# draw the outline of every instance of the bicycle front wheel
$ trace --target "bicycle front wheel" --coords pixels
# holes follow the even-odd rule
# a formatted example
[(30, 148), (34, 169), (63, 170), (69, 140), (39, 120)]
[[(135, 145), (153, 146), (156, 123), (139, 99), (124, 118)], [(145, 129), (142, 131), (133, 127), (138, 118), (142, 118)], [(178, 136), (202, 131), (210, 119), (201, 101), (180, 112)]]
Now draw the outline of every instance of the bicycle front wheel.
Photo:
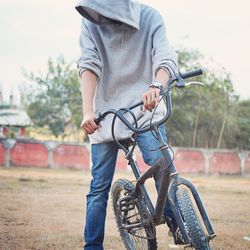
[(157, 249), (157, 243), (155, 235), (155, 228), (150, 222), (150, 216), (146, 206), (144, 200), (141, 196), (134, 198), (130, 196), (131, 191), (134, 189), (134, 185), (129, 181), (125, 179), (120, 179), (113, 183), (112, 190), (112, 199), (113, 209), (118, 228), (122, 239), (126, 249), (131, 250), (152, 250)]
[(198, 218), (196, 214), (191, 200), (189, 194), (187, 190), (179, 189), (177, 192), (177, 200), (182, 217), (187, 231), (192, 242), (192, 247), (193, 247), (197, 250), (209, 250), (211, 249), (209, 245), (209, 243), (200, 223)]

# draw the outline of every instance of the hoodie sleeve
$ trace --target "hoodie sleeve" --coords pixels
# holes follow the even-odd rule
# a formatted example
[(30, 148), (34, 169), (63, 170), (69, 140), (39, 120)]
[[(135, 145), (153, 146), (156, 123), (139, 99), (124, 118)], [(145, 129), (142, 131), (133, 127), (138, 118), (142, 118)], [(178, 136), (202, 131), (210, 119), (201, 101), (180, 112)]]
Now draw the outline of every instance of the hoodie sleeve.
[(101, 74), (102, 68), (102, 64), (99, 53), (93, 40), (89, 32), (89, 31), (84, 22), (84, 20), (82, 20), (81, 27), (80, 41), (81, 55), (77, 62), (77, 66), (79, 70), (79, 74), (80, 78), (82, 74), (85, 70), (90, 70), (96, 74), (99, 79)]
[(170, 45), (167, 37), (166, 32), (164, 21), (159, 13), (157, 13), (157, 18), (154, 23), (154, 30), (152, 36), (153, 45), (152, 48), (152, 53), (153, 69), (154, 75), (161, 68), (168, 70), (171, 75), (172, 76), (176, 74), (177, 74), (177, 55), (173, 50)]

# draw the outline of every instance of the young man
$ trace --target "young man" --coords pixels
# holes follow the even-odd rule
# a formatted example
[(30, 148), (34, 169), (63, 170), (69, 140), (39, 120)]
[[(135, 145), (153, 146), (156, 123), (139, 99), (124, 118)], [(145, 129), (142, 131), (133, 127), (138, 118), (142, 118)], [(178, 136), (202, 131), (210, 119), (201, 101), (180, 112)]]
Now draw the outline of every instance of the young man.
[[(80, 44), (82, 53), (78, 61), (79, 74), (82, 82), (83, 118), (81, 126), (84, 132), (90, 136), (92, 159), (92, 179), (89, 192), (87, 196), (87, 206), (85, 232), (85, 249), (103, 249), (103, 244), (107, 201), (116, 163), (118, 148), (111, 135), (111, 125), (112, 117), (108, 117), (98, 126), (94, 120), (98, 114), (112, 108), (116, 109), (130, 106), (142, 99), (144, 104), (144, 112), (139, 109), (135, 112), (140, 126), (151, 119), (151, 112), (159, 100), (160, 87), (165, 86), (171, 75), (175, 74), (177, 70), (176, 54), (172, 50), (167, 39), (163, 20), (159, 13), (151, 7), (141, 4), (135, 0), (81, 0), (76, 7), (77, 11), (83, 16), (81, 28)], [(138, 136), (138, 142), (144, 161), (151, 166), (161, 157), (161, 152), (149, 150), (158, 146), (158, 141), (148, 132)], [(115, 133), (119, 140), (131, 137), (131, 132), (117, 119)], [(161, 118), (165, 111), (164, 104), (160, 104), (156, 111), (154, 118), (157, 119)], [(174, 219), (167, 203), (164, 215), (171, 218), (174, 224)], [(166, 137), (164, 125), (160, 129)], [(171, 229), (176, 231), (176, 226)]]

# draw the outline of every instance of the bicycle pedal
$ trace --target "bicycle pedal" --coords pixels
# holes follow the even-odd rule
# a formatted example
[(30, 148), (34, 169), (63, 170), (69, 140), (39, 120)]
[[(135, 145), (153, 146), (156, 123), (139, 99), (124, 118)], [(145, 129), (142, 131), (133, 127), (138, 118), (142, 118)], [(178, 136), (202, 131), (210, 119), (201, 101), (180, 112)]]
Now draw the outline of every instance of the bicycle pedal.
[(183, 249), (183, 247), (179, 245), (171, 244), (168, 245), (170, 249)]
[(131, 197), (126, 197), (122, 198), (119, 202), (120, 210), (123, 212), (133, 210), (135, 208), (135, 204), (134, 200), (131, 199)]
[(184, 249), (191, 248), (191, 245), (189, 244), (183, 245), (169, 244), (169, 248), (172, 249)]
[(184, 248), (184, 249), (192, 247), (191, 244), (187, 244), (183, 246)]

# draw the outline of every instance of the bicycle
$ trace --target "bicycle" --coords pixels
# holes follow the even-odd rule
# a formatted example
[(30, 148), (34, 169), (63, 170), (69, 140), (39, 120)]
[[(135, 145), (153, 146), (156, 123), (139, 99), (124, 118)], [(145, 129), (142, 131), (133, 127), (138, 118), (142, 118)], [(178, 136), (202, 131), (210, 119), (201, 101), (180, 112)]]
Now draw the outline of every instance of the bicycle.
[[(159, 126), (168, 120), (172, 112), (171, 91), (172, 87), (183, 88), (189, 85), (198, 84), (203, 84), (198, 82), (192, 82), (186, 83), (184, 79), (200, 75), (204, 72), (200, 69), (180, 75), (171, 78), (165, 88), (161, 90), (160, 94), (165, 101), (167, 111), (165, 115), (160, 121), (152, 122), (145, 127), (139, 128), (135, 117), (132, 111), (135, 107), (143, 106), (141, 101), (129, 108), (122, 108), (118, 110), (111, 109), (98, 116), (95, 123), (100, 123), (107, 115), (112, 114), (114, 115), (111, 129), (113, 138), (123, 151), (136, 179), (135, 186), (131, 181), (124, 179), (117, 180), (113, 183), (111, 192), (113, 208), (118, 228), (124, 244), (127, 250), (148, 249), (157, 249), (156, 226), (165, 223), (163, 212), (167, 199), (168, 199), (182, 237), (184, 247), (192, 247), (199, 250), (210, 249), (209, 241), (216, 236), (205, 208), (198, 192), (194, 185), (188, 180), (181, 177), (172, 163), (172, 160), (168, 152), (169, 147), (162, 137)], [(117, 140), (114, 133), (114, 124), (118, 117), (134, 134), (143, 133), (148, 131), (152, 131), (160, 143), (160, 147), (163, 157), (142, 175), (136, 161), (132, 158), (136, 143), (136, 136), (130, 138), (123, 143)], [(144, 184), (146, 180), (154, 176), (157, 171), (162, 171), (161, 183), (155, 207), (154, 207)], [(133, 123), (129, 122), (124, 115), (128, 113), (133, 117)], [(198, 210), (200, 217), (198, 217), (191, 199), (192, 195)], [(171, 220), (166, 223), (171, 225)], [(202, 228), (201, 219), (204, 225)]]

